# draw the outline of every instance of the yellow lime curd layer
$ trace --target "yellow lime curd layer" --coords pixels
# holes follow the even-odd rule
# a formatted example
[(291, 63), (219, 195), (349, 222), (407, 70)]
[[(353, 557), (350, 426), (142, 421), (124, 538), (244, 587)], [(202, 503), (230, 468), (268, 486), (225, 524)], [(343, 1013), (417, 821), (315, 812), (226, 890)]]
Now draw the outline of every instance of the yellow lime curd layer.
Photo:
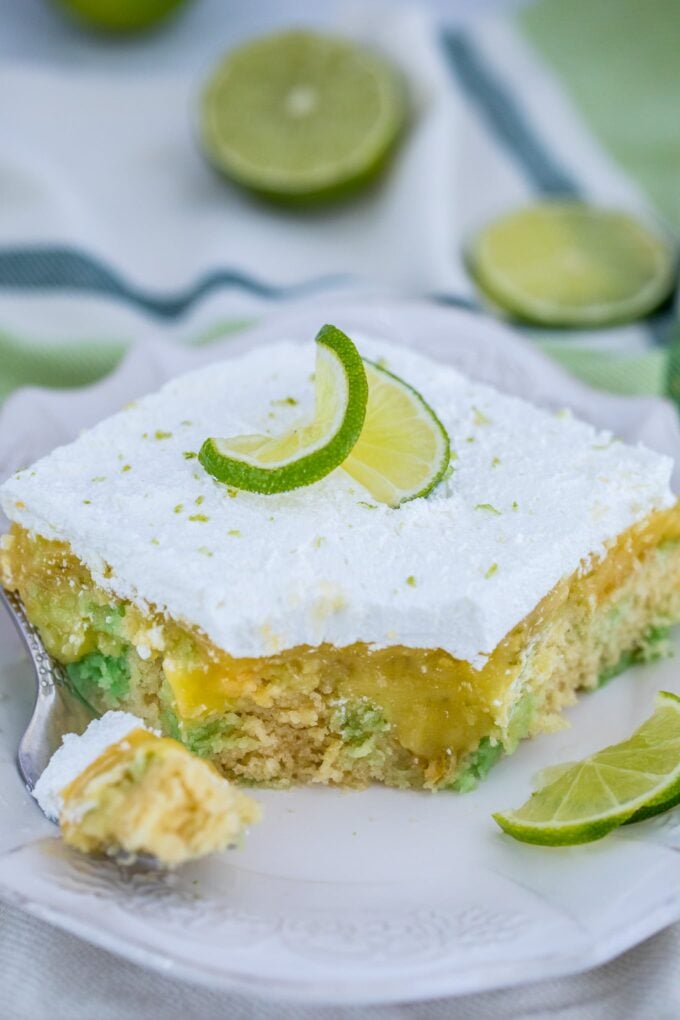
[[(126, 603), (123, 629), (127, 640), (137, 646), (141, 634), (156, 634), (156, 648), (151, 650), (152, 661), (158, 661), (171, 690), (173, 711), (182, 725), (189, 726), (216, 719), (228, 713), (300, 704), (314, 691), (333, 703), (364, 697), (379, 706), (400, 744), (417, 756), (431, 760), (446, 753), (462, 754), (475, 748), (482, 737), (500, 728), (506, 733), (518, 692), (516, 683), (535, 639), (558, 614), (579, 610), (581, 620), (588, 620), (612, 597), (645, 557), (662, 543), (680, 539), (680, 505), (654, 513), (620, 535), (602, 558), (584, 561), (578, 571), (558, 583), (533, 611), (502, 640), (480, 670), (438, 649), (411, 649), (400, 645), (372, 651), (367, 645), (299, 647), (265, 658), (235, 659), (214, 646), (205, 636), (158, 613), (145, 614)], [(96, 586), (85, 568), (64, 545), (31, 536), (15, 525), (1, 558), (5, 584), (18, 590), (34, 623), (38, 626), (50, 651), (64, 662), (73, 662), (95, 648), (107, 652), (107, 643), (119, 648), (121, 640), (99, 632), (92, 619), (79, 616), (79, 605), (93, 597), (112, 606), (116, 600)], [(540, 663), (540, 648), (531, 669), (550, 675), (550, 663)]]
[(132, 764), (140, 751), (147, 749), (152, 750), (154, 754), (160, 756), (166, 751), (187, 754), (186, 749), (176, 741), (170, 738), (163, 738), (140, 727), (130, 731), (122, 740), (110, 745), (80, 773), (61, 792), (64, 813), (67, 814), (86, 798), (90, 785), (120, 769), (128, 764)]

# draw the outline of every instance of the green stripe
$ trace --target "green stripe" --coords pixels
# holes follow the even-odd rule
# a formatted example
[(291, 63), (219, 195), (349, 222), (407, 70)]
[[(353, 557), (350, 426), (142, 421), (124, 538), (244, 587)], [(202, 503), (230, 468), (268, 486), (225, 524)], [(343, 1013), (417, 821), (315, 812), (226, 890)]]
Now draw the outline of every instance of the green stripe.
[(120, 300), (154, 316), (164, 319), (174, 319), (185, 315), (196, 304), (215, 291), (239, 290), (265, 300), (279, 300), (300, 297), (348, 283), (353, 277), (347, 274), (318, 277), (288, 286), (273, 285), (235, 269), (221, 269), (205, 274), (185, 290), (161, 294), (136, 286), (98, 258), (86, 252), (65, 247), (27, 246), (0, 249), (0, 288), (17, 291), (65, 292), (95, 294)]
[(680, 2), (676, 0), (540, 0), (517, 11), (517, 23), (548, 64), (552, 66), (597, 138), (621, 166), (633, 177), (675, 228), (680, 229), (680, 22)]
[[(118, 365), (131, 345), (131, 341), (101, 339), (64, 342), (36, 342), (0, 332), (0, 403), (17, 387), (29, 385), (63, 389), (89, 385), (102, 379)], [(188, 341), (188, 346), (202, 346), (224, 339), (253, 325), (256, 319), (241, 319), (221, 320)]]
[(6, 333), (0, 333), (0, 400), (4, 399), (11, 391), (22, 385), (46, 386), (56, 388), (68, 388), (92, 384), (113, 370), (123, 357), (128, 345), (124, 341), (106, 340), (54, 343), (31, 343)]
[(622, 395), (659, 395), (665, 392), (668, 356), (666, 351), (656, 348), (642, 354), (624, 355), (589, 349), (560, 341), (549, 340), (537, 342), (540, 348), (569, 372), (590, 386)]
[(576, 182), (535, 133), (514, 97), (510, 95), (468, 36), (462, 32), (446, 32), (442, 32), (442, 45), (451, 67), (460, 84), (498, 139), (518, 164), (531, 184), (540, 194), (579, 196), (580, 190)]

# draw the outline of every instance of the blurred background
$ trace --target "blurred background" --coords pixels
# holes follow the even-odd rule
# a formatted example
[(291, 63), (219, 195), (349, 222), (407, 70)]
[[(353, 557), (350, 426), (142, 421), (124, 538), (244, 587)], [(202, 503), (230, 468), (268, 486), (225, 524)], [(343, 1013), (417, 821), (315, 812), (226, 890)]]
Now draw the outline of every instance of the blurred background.
[[(428, 0), (313, 3), (309, 0), (0, 0), (0, 399), (25, 383), (63, 387), (88, 384), (114, 368), (129, 346), (154, 336), (168, 343), (203, 344), (245, 328), (285, 303), (347, 293), (371, 300), (405, 297), (459, 306), (508, 320), (534, 344), (592, 385), (620, 392), (678, 396), (674, 341), (675, 237), (680, 224), (678, 103), (680, 99), (680, 6), (673, 0)], [(399, 94), (386, 113), (351, 63), (322, 50), (327, 40), (347, 41), (395, 77)], [(288, 43), (258, 69), (249, 41), (293, 29), (317, 33), (297, 58)], [(281, 195), (302, 165), (331, 167), (329, 195), (317, 202), (313, 184), (300, 178), (295, 202)], [(274, 194), (260, 195), (269, 172)], [(544, 203), (575, 205), (567, 214)]]

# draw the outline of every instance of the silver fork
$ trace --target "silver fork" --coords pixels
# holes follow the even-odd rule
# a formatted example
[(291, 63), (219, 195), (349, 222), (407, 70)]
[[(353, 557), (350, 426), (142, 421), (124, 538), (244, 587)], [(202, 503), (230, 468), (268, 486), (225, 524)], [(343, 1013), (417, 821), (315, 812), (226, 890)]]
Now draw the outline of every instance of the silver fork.
[(94, 717), (94, 712), (70, 690), (63, 669), (47, 652), (37, 631), (28, 618), (20, 598), (15, 593), (6, 591), (0, 587), (0, 595), (28, 652), (34, 668), (36, 680), (36, 698), (32, 715), (18, 748), (17, 761), (20, 774), (30, 792), (53, 754), (61, 744), (63, 735), (70, 732), (81, 734)]
[[(47, 651), (36, 629), (28, 618), (21, 599), (14, 593), (4, 590), (0, 585), (0, 600), (5, 606), (28, 652), (34, 668), (36, 680), (36, 698), (32, 715), (18, 746), (17, 761), (19, 772), (28, 790), (32, 791), (54, 752), (61, 746), (63, 736), (67, 733), (81, 734), (95, 716), (95, 712), (70, 689), (64, 670)], [(122, 866), (144, 872), (164, 870), (157, 859), (149, 854), (139, 854), (133, 857), (121, 852), (113, 855), (113, 860)]]

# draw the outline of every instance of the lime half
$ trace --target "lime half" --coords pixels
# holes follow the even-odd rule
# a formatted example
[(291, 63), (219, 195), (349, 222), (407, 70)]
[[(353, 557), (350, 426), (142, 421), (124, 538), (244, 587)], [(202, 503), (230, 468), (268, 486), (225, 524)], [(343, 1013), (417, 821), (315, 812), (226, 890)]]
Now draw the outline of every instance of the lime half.
[(372, 180), (381, 171), (393, 149), (406, 120), (406, 100), (402, 79), (386, 61), (372, 52), (347, 40), (303, 31), (293, 31), (257, 39), (229, 53), (211, 75), (202, 94), (200, 127), (204, 148), (211, 162), (231, 179), (271, 199), (294, 203), (338, 198)]
[(640, 318), (658, 306), (670, 294), (675, 278), (675, 253), (668, 242), (625, 213), (599, 208), (576, 202), (547, 202), (516, 211), (489, 224), (477, 236), (469, 252), (470, 268), (479, 286), (495, 304), (520, 319), (549, 326), (598, 327)]
[(318, 333), (315, 377), (316, 399), (315, 418), (310, 422), (302, 422), (295, 428), (280, 436), (257, 435), (243, 435), (230, 438), (209, 438), (203, 444), (199, 453), (199, 460), (206, 471), (220, 481), (239, 489), (268, 494), (284, 492), (316, 482), (327, 475), (344, 461), (358, 440), (365, 419), (368, 395), (366, 374), (361, 357), (349, 337), (332, 325), (324, 325)]
[(341, 467), (366, 488), (376, 500), (394, 507), (408, 500), (427, 495), (442, 478), (448, 467), (450, 459), (450, 447), (448, 434), (432, 409), (415, 389), (377, 363), (365, 361), (368, 384), (368, 402), (365, 421), (359, 440)]
[(680, 698), (667, 692), (657, 694), (654, 713), (628, 740), (609, 747), (563, 770), (544, 773), (551, 782), (537, 790), (525, 804), (515, 811), (494, 814), (494, 819), (505, 832), (523, 842), (553, 846), (584, 843), (599, 839), (615, 828), (629, 821), (637, 821), (672, 807), (680, 801)]

